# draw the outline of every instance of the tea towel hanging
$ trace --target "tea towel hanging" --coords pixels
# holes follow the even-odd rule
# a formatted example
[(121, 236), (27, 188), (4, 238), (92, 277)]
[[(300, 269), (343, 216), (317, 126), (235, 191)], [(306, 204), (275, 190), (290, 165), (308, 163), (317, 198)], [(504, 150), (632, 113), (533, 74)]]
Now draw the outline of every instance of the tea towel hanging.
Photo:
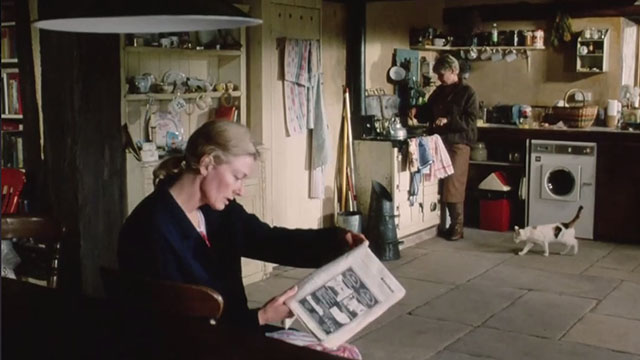
[(321, 61), (320, 44), (318, 40), (287, 39), (285, 43), (285, 67), (284, 71), (285, 113), (288, 135), (292, 136), (304, 133), (307, 129), (312, 131), (312, 136), (310, 186), (309, 198), (324, 198), (324, 166), (328, 164), (330, 156), (330, 148), (328, 132), (322, 93), (323, 89), (323, 77)]

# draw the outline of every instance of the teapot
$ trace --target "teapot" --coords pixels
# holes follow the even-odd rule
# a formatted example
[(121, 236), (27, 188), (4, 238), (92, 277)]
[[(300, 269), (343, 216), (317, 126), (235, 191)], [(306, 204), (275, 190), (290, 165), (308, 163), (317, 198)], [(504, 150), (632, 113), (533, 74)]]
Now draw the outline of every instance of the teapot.
[(407, 129), (402, 126), (400, 122), (400, 119), (396, 116), (394, 116), (390, 121), (387, 131), (388, 136), (392, 139), (399, 140), (403, 140), (407, 138)]
[(432, 44), (435, 46), (443, 47), (448, 45), (449, 44), (449, 40), (447, 38), (441, 37), (435, 37), (434, 39), (433, 37)]
[(152, 84), (156, 82), (155, 76), (149, 73), (145, 73), (141, 75), (134, 76), (129, 79), (129, 93), (134, 93), (141, 94), (148, 93)]

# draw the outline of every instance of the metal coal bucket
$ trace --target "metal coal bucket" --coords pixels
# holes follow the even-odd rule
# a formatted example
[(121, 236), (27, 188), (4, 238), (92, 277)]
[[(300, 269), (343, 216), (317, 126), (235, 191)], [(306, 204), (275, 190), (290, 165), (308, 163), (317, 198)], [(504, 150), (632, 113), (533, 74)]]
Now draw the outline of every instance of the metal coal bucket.
[(396, 227), (392, 196), (386, 188), (380, 183), (376, 181), (372, 181), (371, 193), (367, 223), (365, 234), (370, 242), (373, 252), (383, 261), (395, 260), (400, 258), (399, 244)]

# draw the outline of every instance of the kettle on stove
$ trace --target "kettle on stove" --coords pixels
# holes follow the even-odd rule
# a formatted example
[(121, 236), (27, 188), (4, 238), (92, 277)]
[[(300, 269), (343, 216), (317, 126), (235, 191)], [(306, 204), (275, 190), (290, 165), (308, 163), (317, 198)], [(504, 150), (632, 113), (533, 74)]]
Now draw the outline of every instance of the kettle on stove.
[(403, 140), (407, 138), (407, 128), (403, 127), (400, 121), (399, 117), (395, 116), (390, 120), (387, 130), (387, 134), (389, 138), (396, 140)]

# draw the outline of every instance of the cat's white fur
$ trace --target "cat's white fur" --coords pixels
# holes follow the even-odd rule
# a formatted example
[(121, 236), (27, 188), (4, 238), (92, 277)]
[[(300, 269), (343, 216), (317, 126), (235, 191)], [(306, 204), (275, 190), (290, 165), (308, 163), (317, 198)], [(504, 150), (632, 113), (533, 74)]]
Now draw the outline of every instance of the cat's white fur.
[(578, 251), (578, 242), (575, 236), (575, 223), (578, 219), (582, 210), (582, 206), (580, 206), (573, 220), (568, 223), (557, 223), (534, 226), (531, 226), (521, 229), (516, 226), (514, 228), (514, 241), (518, 243), (524, 240), (526, 243), (525, 247), (517, 255), (525, 255), (536, 243), (544, 248), (544, 256), (549, 256), (549, 244), (555, 242), (564, 244), (566, 247), (560, 254), (565, 256), (572, 248), (572, 254), (576, 255)]

